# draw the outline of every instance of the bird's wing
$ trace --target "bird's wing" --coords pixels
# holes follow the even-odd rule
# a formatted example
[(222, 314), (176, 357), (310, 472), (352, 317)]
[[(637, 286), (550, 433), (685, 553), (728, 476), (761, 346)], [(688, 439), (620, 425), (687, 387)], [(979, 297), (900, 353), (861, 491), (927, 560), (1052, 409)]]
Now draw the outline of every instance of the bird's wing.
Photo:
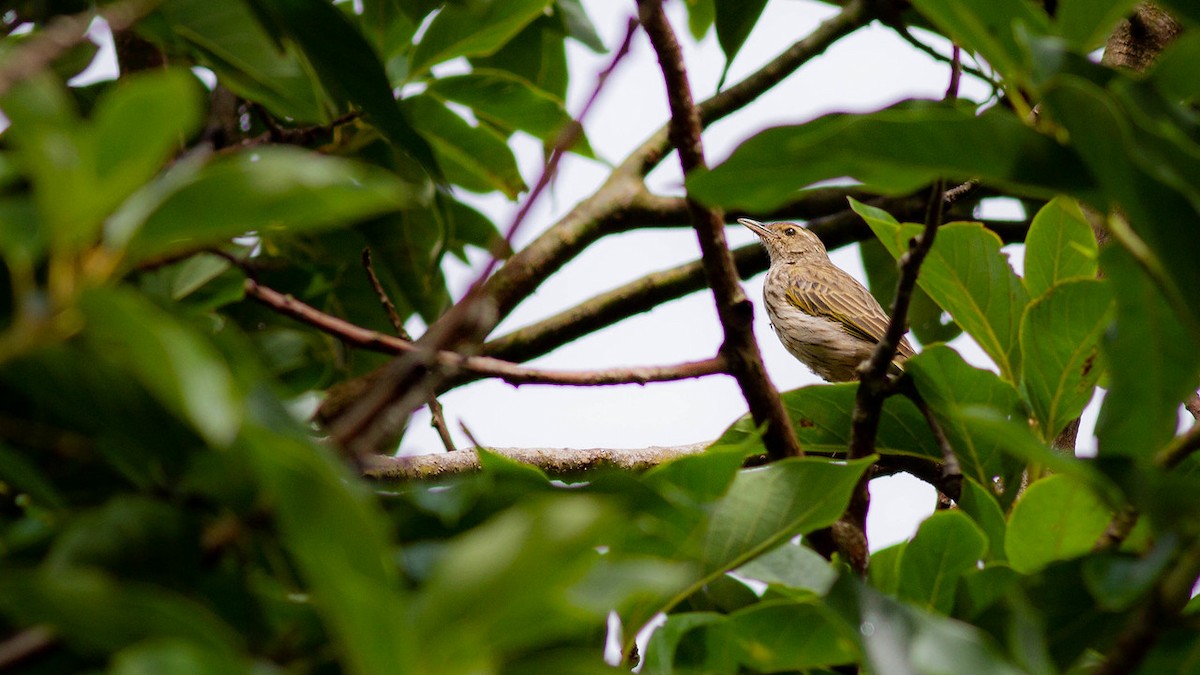
[[(834, 268), (841, 275), (845, 275), (841, 283), (834, 284), (820, 279), (803, 279), (795, 282), (786, 290), (786, 297), (791, 304), (807, 314), (828, 318), (840, 324), (851, 335), (876, 344), (885, 334), (890, 319), (868, 290), (842, 270)], [(903, 360), (913, 356), (915, 352), (906, 338), (902, 338), (897, 350), (898, 357)]]

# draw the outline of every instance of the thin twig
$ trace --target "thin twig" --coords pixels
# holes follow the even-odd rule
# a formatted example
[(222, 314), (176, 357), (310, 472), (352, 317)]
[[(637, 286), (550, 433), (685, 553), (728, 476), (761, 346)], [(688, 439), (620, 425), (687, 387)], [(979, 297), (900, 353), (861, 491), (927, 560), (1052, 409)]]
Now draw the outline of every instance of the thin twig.
[[(687, 202), (691, 220), (696, 229), (707, 279), (711, 287), (724, 336), (721, 352), (726, 358), (731, 374), (737, 380), (756, 424), (767, 424), (763, 439), (769, 455), (777, 459), (802, 454), (789, 418), (775, 389), (768, 377), (752, 330), (753, 308), (740, 285), (736, 268), (724, 236), (724, 221), (722, 214), (688, 198)], [(639, 15), (658, 58), (664, 78), (671, 117), (669, 132), (671, 143), (677, 149), (684, 177), (705, 168), (699, 109), (694, 105), (681, 50), (673, 30), (663, 11), (661, 0), (638, 0)]]
[[(953, 65), (955, 56), (947, 57), (919, 39), (903, 24), (888, 24), (901, 38), (917, 49), (938, 61)], [(961, 68), (962, 72), (973, 76), (989, 85), (992, 90), (990, 96), (995, 97), (999, 95), (1000, 83), (981, 69), (963, 64)], [(959, 49), (958, 45), (953, 45), (953, 49)]]
[[(373, 265), (371, 253), (369, 247), (364, 247), (362, 254), (362, 263), (368, 276), (369, 281), (391, 322), (398, 338), (412, 342), (411, 336), (405, 328), (403, 319), (383, 287)], [(431, 426), (435, 429), (447, 452), (455, 451), (454, 443), (446, 424), (443, 408), (435, 393), (429, 396), (427, 403), (431, 416)]]
[(42, 652), (55, 644), (56, 638), (53, 630), (46, 626), (36, 626), (19, 631), (0, 642), (0, 670), (6, 670), (18, 665), (22, 661)]
[[(434, 354), (435, 364), (453, 371), (465, 370), (487, 377), (497, 378), (515, 386), (530, 384), (574, 386), (594, 386), (675, 381), (725, 373), (725, 359), (719, 355), (713, 358), (665, 366), (634, 367), (575, 371), (532, 368), (485, 356), (469, 356), (450, 351), (439, 351)], [(361, 327), (323, 312), (293, 297), (247, 279), (244, 287), (247, 295), (277, 312), (291, 317), (357, 347), (386, 354), (401, 355), (423, 351), (417, 344)]]
[[(910, 242), (908, 251), (900, 257), (897, 286), (886, 331), (867, 362), (860, 367), (860, 384), (856, 392), (848, 454), (850, 460), (873, 455), (884, 399), (897, 391), (888, 378), (888, 372), (907, 327), (907, 316), (922, 263), (932, 247), (945, 212), (945, 182), (939, 178), (932, 189), (924, 229), (920, 236)], [(867, 480), (860, 480), (845, 515), (853, 525), (865, 531), (870, 499)], [(954, 52), (955, 60), (946, 96), (949, 100), (956, 96), (960, 77), (958, 63), (960, 53), (957, 47)], [(864, 551), (862, 556), (853, 561), (862, 563), (856, 570), (865, 575), (868, 554)], [(934, 425), (935, 434), (940, 433), (940, 425)], [(935, 419), (929, 414), (927, 420)], [(946, 443), (943, 452), (950, 446)]]
[(1200, 450), (1200, 422), (1197, 422), (1184, 433), (1176, 437), (1162, 450), (1155, 456), (1155, 463), (1165, 469), (1175, 468), (1192, 454)]

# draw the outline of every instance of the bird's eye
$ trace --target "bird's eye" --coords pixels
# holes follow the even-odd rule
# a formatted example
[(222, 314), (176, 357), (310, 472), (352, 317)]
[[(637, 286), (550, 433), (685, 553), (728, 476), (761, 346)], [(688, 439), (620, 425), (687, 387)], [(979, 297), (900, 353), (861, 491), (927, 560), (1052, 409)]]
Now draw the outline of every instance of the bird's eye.
[(784, 230), (784, 234), (788, 236), (793, 236), (797, 233), (796, 232), (795, 228), (789, 227)]

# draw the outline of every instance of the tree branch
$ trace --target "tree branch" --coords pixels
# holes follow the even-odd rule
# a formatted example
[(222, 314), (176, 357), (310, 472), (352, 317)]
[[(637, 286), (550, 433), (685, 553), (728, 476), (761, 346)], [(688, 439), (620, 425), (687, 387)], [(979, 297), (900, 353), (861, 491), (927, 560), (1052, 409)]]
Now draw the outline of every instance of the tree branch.
[[(642, 471), (683, 456), (702, 454), (711, 442), (702, 442), (688, 445), (631, 449), (509, 448), (484, 448), (491, 452), (521, 463), (536, 467), (551, 476), (560, 477), (576, 476), (602, 468)], [(403, 457), (376, 456), (371, 458), (363, 475), (371, 479), (393, 481), (430, 480), (477, 472), (481, 467), (477, 454), (472, 448), (453, 452)]]
[[(470, 356), (451, 351), (438, 351), (432, 356), (437, 365), (455, 371), (465, 370), (481, 376), (497, 378), (515, 386), (530, 384), (573, 386), (589, 386), (652, 383), (696, 378), (725, 372), (725, 358), (718, 356), (708, 359), (665, 366), (649, 366), (576, 371), (532, 368), (485, 356)], [(356, 347), (392, 355), (403, 355), (423, 351), (418, 344), (361, 327), (323, 312), (291, 296), (262, 285), (248, 278), (244, 286), (247, 295), (270, 308), (329, 334)]]
[[(687, 204), (700, 246), (705, 275), (712, 289), (717, 312), (725, 336), (720, 353), (725, 356), (730, 374), (737, 380), (756, 424), (767, 424), (763, 439), (769, 455), (776, 459), (802, 454), (789, 418), (775, 389), (768, 377), (752, 330), (753, 308), (740, 285), (735, 265), (724, 236), (724, 220), (721, 213), (688, 198)], [(671, 116), (668, 135), (678, 152), (684, 177), (705, 168), (699, 111), (694, 104), (680, 47), (662, 8), (661, 0), (639, 0), (639, 16), (658, 58), (663, 73)]]
[[(648, 194), (642, 180), (666, 155), (671, 146), (668, 130), (665, 125), (625, 159), (594, 194), (582, 201), (532, 242), (514, 255), (492, 276), (484, 287), (486, 292), (495, 299), (500, 317), (507, 316), (518, 303), (527, 297), (545, 280), (596, 240), (614, 231), (626, 231), (629, 226), (615, 226), (625, 209), (635, 209)], [(782, 54), (742, 81), (724, 90), (698, 105), (702, 123), (709, 124), (743, 107), (844, 36), (869, 22), (871, 18), (862, 0), (852, 0), (839, 14), (823, 23), (813, 33), (794, 44)]]

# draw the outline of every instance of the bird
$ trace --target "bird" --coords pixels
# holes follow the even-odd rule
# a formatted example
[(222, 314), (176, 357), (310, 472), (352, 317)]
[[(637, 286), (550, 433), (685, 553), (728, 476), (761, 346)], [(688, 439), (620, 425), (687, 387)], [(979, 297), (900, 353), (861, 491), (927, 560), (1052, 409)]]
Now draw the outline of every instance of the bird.
[[(757, 234), (769, 254), (770, 264), (764, 283), (764, 302), (774, 331), (786, 350), (828, 382), (857, 381), (859, 366), (870, 357), (876, 345), (884, 336), (890, 319), (879, 303), (859, 281), (832, 263), (822, 241), (811, 230), (790, 221), (767, 224), (747, 218), (739, 218), (738, 222)], [(907, 339), (902, 337), (889, 371), (896, 376), (903, 370), (903, 362), (916, 353)]]

